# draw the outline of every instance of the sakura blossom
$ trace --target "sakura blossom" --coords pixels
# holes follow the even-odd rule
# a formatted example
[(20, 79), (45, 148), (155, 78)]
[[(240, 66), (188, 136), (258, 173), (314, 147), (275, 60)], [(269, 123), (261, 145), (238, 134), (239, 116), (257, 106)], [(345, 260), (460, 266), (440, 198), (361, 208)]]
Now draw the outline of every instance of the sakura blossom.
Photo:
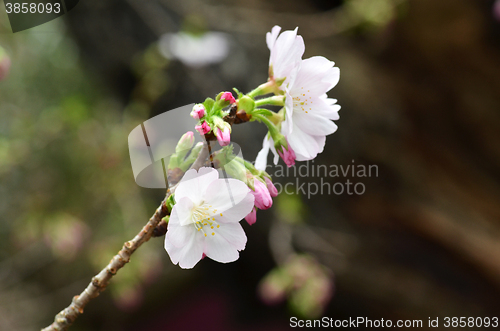
[(223, 263), (233, 262), (238, 259), (240, 251), (245, 248), (247, 238), (239, 222), (250, 213), (254, 205), (254, 196), (250, 193), (250, 189), (241, 181), (233, 179), (219, 179), (218, 171), (212, 168), (203, 167), (198, 170), (192, 169), (187, 171), (175, 191), (175, 201), (168, 224), (168, 228), (165, 238), (165, 248), (173, 263), (185, 269), (193, 268), (202, 258), (204, 254), (211, 259)]
[[(264, 139), (263, 148), (259, 153), (256, 160), (257, 169), (265, 169), (269, 148), (273, 152), (275, 165), (278, 161), (280, 155), (288, 166), (294, 165), (295, 160), (304, 161), (313, 159), (323, 151), (327, 135), (334, 133), (337, 129), (336, 124), (331, 121), (339, 118), (338, 113), (340, 106), (336, 104), (336, 100), (328, 98), (327, 93), (338, 83), (340, 76), (339, 68), (335, 67), (333, 62), (321, 56), (317, 56), (302, 60), (298, 63), (291, 61), (289, 57), (276, 56), (287, 51), (295, 56), (298, 52), (292, 52), (300, 47), (290, 47), (291, 37), (296, 35), (297, 30), (284, 32), (278, 37), (280, 27), (275, 27), (266, 37), (268, 46), (271, 50), (270, 61), (270, 81), (275, 67), (289, 75), (283, 84), (278, 88), (286, 95), (283, 103), (285, 116), (280, 125), (280, 133), (286, 137), (286, 144), (276, 144), (272, 136), (268, 134)], [(280, 36), (287, 36), (288, 43), (278, 43)], [(282, 65), (277, 65), (282, 58)]]
[(293, 106), (291, 110), (287, 106), (286, 113), (292, 112), (292, 116), (285, 119), (285, 125), (282, 126), (282, 132), (287, 138), (288, 142), (293, 150), (298, 161), (303, 161), (310, 160), (316, 157), (318, 153), (322, 152), (325, 144), (326, 136), (334, 133), (337, 129), (337, 125), (331, 121), (339, 119), (338, 111), (340, 110), (340, 106), (336, 104), (336, 100), (328, 98), (326, 93), (332, 89), (338, 83), (340, 75), (339, 68), (334, 67), (334, 63), (321, 56), (317, 56), (303, 60), (299, 71), (293, 84), (289, 88), (287, 98), (293, 99)]

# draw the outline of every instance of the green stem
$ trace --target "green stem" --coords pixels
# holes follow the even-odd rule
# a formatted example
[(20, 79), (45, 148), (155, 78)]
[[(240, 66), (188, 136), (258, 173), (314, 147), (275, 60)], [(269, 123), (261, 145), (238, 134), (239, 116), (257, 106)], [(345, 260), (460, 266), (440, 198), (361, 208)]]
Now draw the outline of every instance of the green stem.
[(278, 134), (281, 134), (276, 126), (270, 119), (263, 115), (259, 114), (253, 114), (253, 118), (258, 120), (265, 124), (267, 126), (270, 133), (272, 137), (274, 137)]
[(249, 97), (254, 98), (257, 96), (273, 93), (277, 90), (276, 82), (273, 80), (269, 80), (269, 81), (260, 85), (256, 88), (247, 94)]
[(267, 105), (284, 106), (285, 100), (285, 96), (271, 96), (273, 97), (264, 98), (257, 100), (255, 100), (255, 106), (257, 107)]

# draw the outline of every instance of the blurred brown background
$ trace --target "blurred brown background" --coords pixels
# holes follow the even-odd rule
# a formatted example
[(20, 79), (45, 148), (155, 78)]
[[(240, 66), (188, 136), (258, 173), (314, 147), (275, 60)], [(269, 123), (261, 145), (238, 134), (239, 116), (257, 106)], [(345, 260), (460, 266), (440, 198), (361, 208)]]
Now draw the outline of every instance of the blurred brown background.
[[(130, 237), (137, 233), (161, 200), (165, 192), (140, 188), (134, 183), (128, 154), (127, 135), (134, 127), (152, 116), (235, 87), (246, 93), (267, 79), (268, 52), (264, 36), (276, 23), (286, 29), (298, 28), (306, 43), (305, 57), (320, 55), (336, 62), (341, 71), (341, 82), (328, 94), (342, 105), (338, 131), (327, 139), (325, 151), (316, 158), (315, 165), (378, 165), (378, 177), (348, 179), (365, 184), (366, 192), (360, 195), (279, 196), (273, 209), (259, 212), (255, 226), (244, 225), (249, 241), (238, 262), (225, 265), (206, 259), (189, 272), (171, 264), (161, 238), (153, 239), (142, 247), (101, 296), (92, 302), (71, 330), (288, 330), (290, 316), (346, 318), (362, 316), (372, 319), (421, 319), (426, 326), (428, 318), (500, 316), (500, 3), (495, 17), (495, 0), (330, 0), (298, 1), (104, 0), (97, 2), (83, 1), (63, 18), (23, 32), (11, 34), (5, 13), (0, 15), (0, 44), (12, 60), (9, 76), (0, 83), (0, 330), (31, 330), (47, 326), (53, 318)], [(210, 60), (207, 54), (193, 63), (194, 48), (179, 47), (177, 55), (171, 38), (179, 32), (200, 38), (217, 31), (219, 58)], [(255, 158), (265, 132), (255, 122), (236, 127), (233, 137), (250, 159)], [(319, 177), (300, 178), (300, 183), (319, 183)], [(295, 178), (275, 176), (278, 183), (295, 182)], [(347, 178), (325, 177), (332, 184)]]

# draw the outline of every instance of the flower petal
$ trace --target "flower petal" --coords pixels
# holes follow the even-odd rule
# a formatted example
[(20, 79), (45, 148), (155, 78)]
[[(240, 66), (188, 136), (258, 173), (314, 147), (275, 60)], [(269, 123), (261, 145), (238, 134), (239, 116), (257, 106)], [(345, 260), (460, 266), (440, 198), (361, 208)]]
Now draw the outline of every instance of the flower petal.
[(180, 268), (188, 269), (193, 268), (202, 257), (203, 253), (203, 247), (204, 247), (201, 233), (198, 234), (194, 233), (194, 234), (187, 243), (187, 244), (182, 247), (177, 247), (172, 244), (168, 236), (165, 236), (165, 241), (164, 245), (165, 249), (169, 255), (173, 264), (179, 263)]
[(272, 28), (271, 32), (266, 33), (266, 43), (268, 47), (269, 50), (273, 50), (271, 49), (273, 48), (280, 31), (281, 31), (281, 27), (277, 25)]
[(333, 68), (334, 62), (330, 61), (324, 57), (320, 56), (316, 56), (303, 60), (301, 63), (300, 68), (296, 76), (293, 87), (291, 87), (290, 93), (294, 96), (301, 95), (304, 91), (308, 91), (308, 96), (318, 96), (327, 92), (336, 85), (339, 79), (339, 68)]
[(267, 167), (267, 159), (269, 151), (269, 139), (267, 135), (264, 138), (262, 149), (259, 151), (255, 161), (255, 165), (256, 169), (260, 170), (265, 171)]
[(225, 263), (232, 262), (238, 259), (239, 255), (237, 248), (231, 244), (221, 235), (218, 234), (214, 235), (210, 235), (205, 238), (205, 245), (204, 252), (206, 256), (218, 262)]
[(180, 201), (182, 198), (187, 197), (195, 204), (199, 204), (201, 202), (203, 195), (207, 188), (210, 183), (218, 178), (218, 173), (215, 169), (208, 167), (201, 167), (198, 172), (194, 169), (188, 170), (183, 177), (176, 188), (174, 198), (175, 196), (176, 201)]
[(282, 127), (286, 127), (287, 132), (291, 133), (293, 130), (292, 122), (294, 110), (294, 105), (293, 98), (288, 91), (287, 89), (285, 92), (286, 97), (285, 100), (285, 120), (286, 121), (282, 122)]
[(293, 82), (300, 66), (301, 60), (305, 47), (302, 37), (297, 35), (297, 28), (293, 31), (285, 31), (278, 36), (270, 52), (270, 63), (273, 67), (274, 77), (278, 79), (285, 78), (284, 86)]
[(205, 203), (212, 206), (212, 208), (218, 212), (211, 214), (215, 217), (217, 221), (225, 223), (230, 222), (238, 222), (250, 212), (254, 204), (254, 197), (251, 195), (250, 190), (244, 182), (238, 180), (227, 178), (229, 179), (219, 179), (211, 184), (207, 191), (209, 195), (205, 197)]
[(246, 235), (240, 223), (230, 223), (221, 225), (217, 234), (219, 234), (235, 248), (238, 250), (244, 250), (247, 240)]
[(177, 202), (174, 206), (171, 213), (169, 221), (168, 226), (180, 226), (192, 223), (192, 209), (194, 205), (192, 201), (188, 197), (184, 197)]
[(318, 153), (320, 149), (321, 149), (316, 140), (313, 136), (307, 134), (294, 124), (294, 130), (293, 134), (287, 136), (288, 141), (294, 151), (296, 156), (296, 160), (300, 161), (313, 159)]
[(304, 132), (310, 135), (328, 135), (334, 133), (337, 129), (337, 125), (333, 122), (327, 118), (320, 115), (318, 115), (311, 111), (307, 113), (303, 112), (296, 112), (294, 119), (294, 124), (298, 127)]
[(339, 115), (338, 113), (342, 106), (335, 104), (338, 101), (335, 99), (327, 98), (327, 94), (323, 94), (323, 95), (319, 97), (314, 99), (314, 106), (311, 111), (318, 115), (323, 116), (331, 120), (339, 120)]

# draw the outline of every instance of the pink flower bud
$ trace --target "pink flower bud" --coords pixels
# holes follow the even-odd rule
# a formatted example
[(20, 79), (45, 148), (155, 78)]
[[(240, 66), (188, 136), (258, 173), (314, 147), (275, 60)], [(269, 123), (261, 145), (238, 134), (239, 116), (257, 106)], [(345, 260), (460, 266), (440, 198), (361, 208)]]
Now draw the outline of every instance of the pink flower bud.
[(211, 130), (211, 129), (207, 122), (205, 121), (201, 124), (203, 125), (196, 125), (195, 128), (200, 134), (200, 135), (204, 135), (210, 132)]
[(245, 219), (249, 225), (253, 225), (256, 221), (256, 208), (254, 207), (250, 213), (245, 217)]
[(219, 128), (215, 131), (217, 139), (220, 145), (221, 146), (225, 146), (229, 144), (230, 142), (230, 133), (229, 128), (226, 127), (225, 126), (223, 131)]
[(197, 120), (200, 119), (205, 116), (206, 110), (205, 112), (205, 108), (203, 104), (196, 104), (190, 114), (190, 116)]
[(254, 195), (255, 199), (255, 206), (260, 209), (264, 210), (269, 208), (271, 207), (273, 202), (270, 193), (267, 188), (266, 185), (259, 180), (258, 179), (254, 179), (254, 185), (255, 191), (249, 191)]
[(227, 101), (232, 104), (233, 103), (237, 102), (236, 101), (233, 96), (231, 92), (224, 92), (221, 97), (221, 100)]
[(286, 144), (288, 145), (288, 149), (286, 149), (284, 145), (280, 146), (280, 148), (277, 148), (277, 152), (287, 165), (289, 167), (293, 166), (295, 163), (296, 156), (293, 150), (290, 145), (291, 144)]
[(271, 197), (276, 197), (278, 194), (278, 192), (272, 181), (267, 177), (264, 176), (264, 178), (266, 182), (267, 188), (269, 192)]

